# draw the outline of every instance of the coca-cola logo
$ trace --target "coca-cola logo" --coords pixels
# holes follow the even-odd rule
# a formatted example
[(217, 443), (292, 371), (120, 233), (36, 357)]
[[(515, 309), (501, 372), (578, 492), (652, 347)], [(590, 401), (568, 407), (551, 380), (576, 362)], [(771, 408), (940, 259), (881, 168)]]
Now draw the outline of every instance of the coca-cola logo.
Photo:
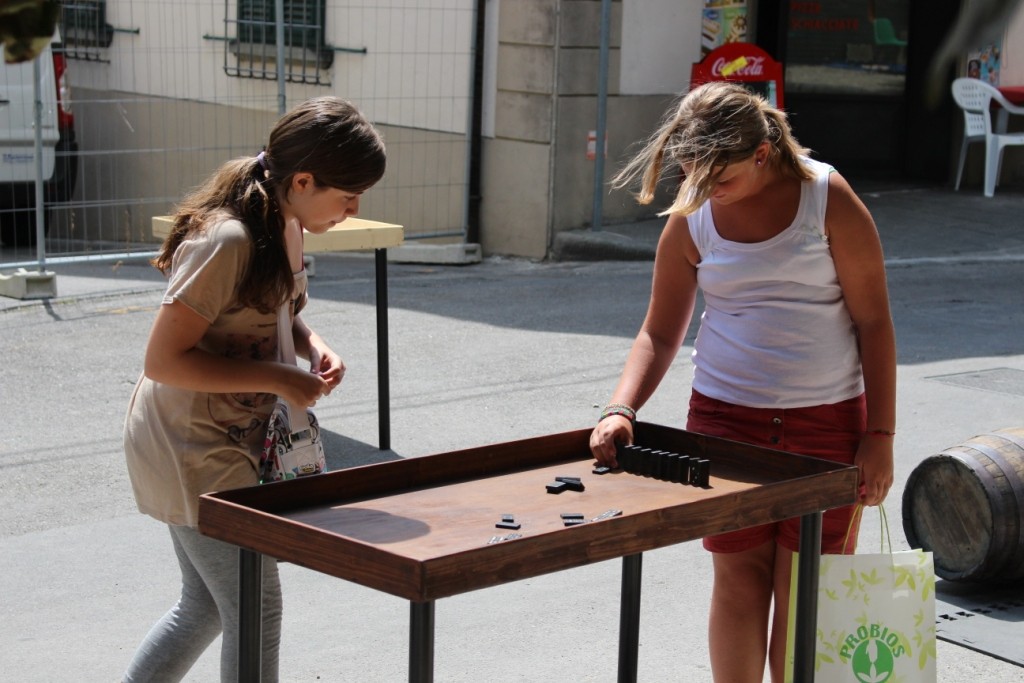
[[(759, 77), (764, 75), (764, 65), (765, 57), (761, 56), (748, 56), (744, 55), (730, 60), (720, 57), (712, 63), (711, 73), (713, 77), (732, 76), (736, 76)], [(739, 68), (728, 69), (729, 67), (741, 59), (745, 60), (745, 64)], [(725, 69), (726, 73), (722, 74)]]

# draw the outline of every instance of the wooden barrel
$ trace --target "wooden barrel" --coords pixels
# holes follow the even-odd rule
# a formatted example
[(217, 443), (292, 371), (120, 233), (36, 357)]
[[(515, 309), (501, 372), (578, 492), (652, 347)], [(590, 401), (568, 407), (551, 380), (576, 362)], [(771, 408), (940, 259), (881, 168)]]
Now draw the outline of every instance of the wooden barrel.
[(944, 579), (966, 581), (1015, 580), (1024, 577), (1024, 428), (1010, 428), (982, 434), (925, 459), (910, 474), (903, 494), (902, 509), (904, 531), (910, 546), (933, 552), (936, 574)]

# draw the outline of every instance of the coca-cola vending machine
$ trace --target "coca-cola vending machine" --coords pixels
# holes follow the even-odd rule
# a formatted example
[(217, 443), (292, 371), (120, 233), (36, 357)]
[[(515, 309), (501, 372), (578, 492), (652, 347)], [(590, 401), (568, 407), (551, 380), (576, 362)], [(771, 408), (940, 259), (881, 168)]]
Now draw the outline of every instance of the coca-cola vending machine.
[(735, 42), (724, 44), (712, 51), (700, 62), (693, 64), (691, 72), (691, 89), (708, 82), (725, 80), (737, 82), (767, 99), (769, 103), (778, 108), (783, 108), (783, 71), (782, 64), (776, 61), (760, 47), (750, 43)]

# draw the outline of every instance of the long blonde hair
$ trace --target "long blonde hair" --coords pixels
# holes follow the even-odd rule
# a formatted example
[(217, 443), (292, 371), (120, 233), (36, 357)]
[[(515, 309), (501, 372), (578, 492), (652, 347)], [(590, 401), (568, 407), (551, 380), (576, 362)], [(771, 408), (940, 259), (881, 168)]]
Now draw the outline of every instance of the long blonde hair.
[(612, 180), (613, 188), (624, 188), (640, 177), (640, 187), (636, 197), (641, 204), (649, 204), (653, 199), (660, 180), (668, 163), (678, 165), (681, 174), (684, 163), (690, 167), (682, 179), (671, 206), (658, 215), (677, 213), (687, 215), (697, 210), (711, 195), (716, 179), (728, 164), (751, 157), (762, 142), (768, 141), (770, 148), (766, 164), (784, 174), (808, 181), (812, 176), (798, 158), (810, 152), (800, 145), (793, 135), (785, 113), (770, 105), (765, 99), (734, 83), (713, 82), (702, 85), (685, 95), (665, 115), (659, 127), (642, 148)]

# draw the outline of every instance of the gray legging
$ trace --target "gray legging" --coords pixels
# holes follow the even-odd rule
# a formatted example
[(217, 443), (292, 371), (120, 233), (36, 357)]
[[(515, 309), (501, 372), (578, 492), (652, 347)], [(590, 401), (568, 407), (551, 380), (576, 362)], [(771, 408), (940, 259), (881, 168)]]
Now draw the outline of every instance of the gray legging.
[[(238, 612), (238, 563), (239, 549), (235, 546), (203, 536), (191, 527), (169, 526), (172, 540), (182, 573), (182, 590), (180, 599), (152, 628), (138, 648), (124, 677), (124, 683), (167, 683), (181, 681), (208, 646), (223, 631), (221, 654), (221, 681), (234, 683), (237, 679), (237, 662), (239, 627)], [(263, 557), (262, 644), (262, 682), (277, 682), (282, 608), (281, 590), (276, 559)]]

